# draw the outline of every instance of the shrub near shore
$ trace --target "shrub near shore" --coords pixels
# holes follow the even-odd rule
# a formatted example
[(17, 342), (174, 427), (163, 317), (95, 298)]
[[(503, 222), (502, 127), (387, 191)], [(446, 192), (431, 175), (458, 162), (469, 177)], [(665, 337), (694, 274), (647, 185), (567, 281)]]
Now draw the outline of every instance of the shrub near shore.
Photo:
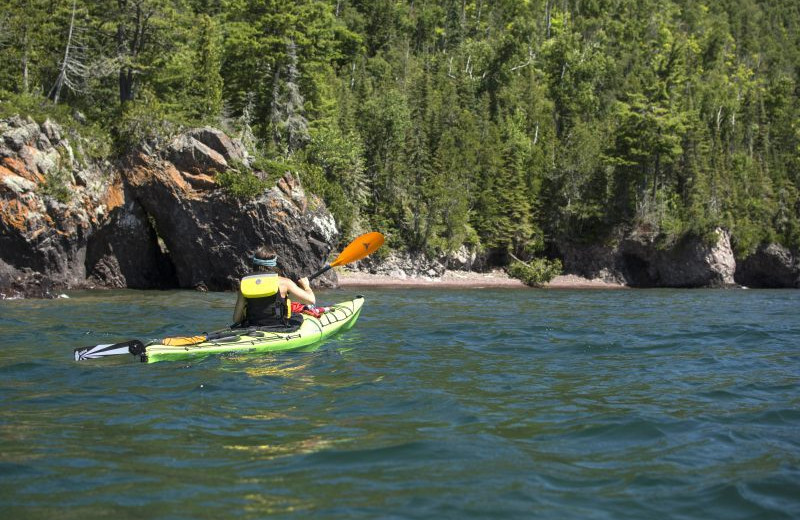
[(528, 262), (515, 261), (509, 266), (508, 271), (509, 275), (520, 280), (527, 285), (535, 287), (541, 287), (545, 285), (558, 275), (562, 273), (562, 265), (559, 259), (551, 260), (544, 258), (536, 258)]

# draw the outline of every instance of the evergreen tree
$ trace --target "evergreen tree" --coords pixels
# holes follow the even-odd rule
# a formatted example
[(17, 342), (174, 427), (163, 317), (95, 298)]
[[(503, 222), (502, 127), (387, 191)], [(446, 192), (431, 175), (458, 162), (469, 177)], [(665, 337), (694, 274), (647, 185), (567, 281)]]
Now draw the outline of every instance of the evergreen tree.
[(192, 80), (192, 94), (191, 105), (198, 119), (202, 120), (213, 121), (220, 116), (222, 109), (223, 79), (220, 73), (221, 67), (221, 53), (219, 37), (219, 31), (217, 23), (208, 13), (199, 15), (197, 48), (194, 63), (194, 76)]
[(345, 235), (376, 227), (388, 233), (390, 246), (438, 254), (467, 244), (486, 249), (499, 264), (512, 255), (525, 260), (547, 240), (599, 241), (621, 227), (650, 231), (669, 241), (687, 234), (708, 235), (717, 225), (730, 229), (737, 254), (746, 255), (767, 241), (800, 248), (800, 8), (792, 0), (726, 0), (705, 4), (683, 0), (529, 0), (429, 0), (412, 2), (343, 0), (0, 0), (0, 114), (83, 114), (81, 119), (114, 135), (121, 153), (143, 140), (156, 141), (185, 126), (223, 122), (244, 140), (265, 170), (298, 169), (308, 189), (324, 196)]
[(49, 3), (43, 0), (0, 0), (0, 25), (3, 29), (0, 41), (0, 89), (24, 95), (34, 93), (45, 94), (50, 90), (49, 78), (47, 72), (57, 61), (56, 54), (52, 53), (57, 32), (55, 21), (51, 15)]

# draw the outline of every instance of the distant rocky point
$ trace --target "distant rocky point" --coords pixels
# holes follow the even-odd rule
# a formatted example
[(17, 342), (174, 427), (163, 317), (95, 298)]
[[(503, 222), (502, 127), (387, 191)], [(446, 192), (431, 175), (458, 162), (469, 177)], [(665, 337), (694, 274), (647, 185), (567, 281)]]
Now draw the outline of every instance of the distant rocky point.
[(618, 283), (633, 287), (667, 287), (686, 288), (743, 286), (757, 288), (800, 288), (800, 257), (780, 245), (772, 244), (761, 247), (753, 254), (737, 262), (732, 249), (730, 232), (718, 227), (710, 241), (707, 237), (685, 236), (673, 244), (666, 246), (658, 242), (656, 236), (635, 231), (623, 233), (610, 244), (586, 244), (563, 242), (557, 244), (566, 271), (586, 278)]

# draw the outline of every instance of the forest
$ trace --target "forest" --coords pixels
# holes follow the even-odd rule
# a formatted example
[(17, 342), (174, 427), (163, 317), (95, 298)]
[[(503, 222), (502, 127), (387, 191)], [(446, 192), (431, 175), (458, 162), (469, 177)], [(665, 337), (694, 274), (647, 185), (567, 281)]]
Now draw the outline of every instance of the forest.
[[(499, 260), (541, 257), (555, 241), (603, 242), (620, 229), (641, 229), (671, 241), (688, 234), (705, 236), (718, 226), (730, 230), (736, 256), (746, 256), (762, 243), (776, 242), (798, 250), (800, 235), (800, 2), (791, 0), (0, 0), (0, 117), (18, 114), (52, 118), (94, 141), (89, 153), (111, 160), (142, 144), (161, 142), (185, 128), (210, 124), (242, 140), (255, 158), (252, 168), (268, 174), (295, 171), (308, 190), (321, 196), (335, 216), (344, 241), (366, 230), (382, 230), (391, 248), (437, 255), (467, 247), (489, 252)], [(222, 179), (246, 197), (248, 187), (263, 188), (243, 167)]]

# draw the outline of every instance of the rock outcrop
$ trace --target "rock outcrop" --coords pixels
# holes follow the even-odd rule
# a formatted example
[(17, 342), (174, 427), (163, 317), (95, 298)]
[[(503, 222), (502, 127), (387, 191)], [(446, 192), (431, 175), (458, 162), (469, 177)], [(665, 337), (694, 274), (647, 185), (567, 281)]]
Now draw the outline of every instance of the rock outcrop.
[(353, 269), (371, 274), (378, 274), (394, 277), (398, 279), (415, 278), (429, 278), (434, 279), (442, 277), (446, 271), (462, 271), (489, 272), (491, 268), (489, 264), (485, 253), (480, 253), (463, 245), (459, 249), (451, 253), (432, 258), (421, 252), (391, 251), (382, 255), (375, 255), (364, 259), (354, 264)]
[[(243, 201), (231, 197), (217, 184), (215, 175), (232, 167), (248, 166), (251, 161), (242, 145), (214, 128), (196, 129), (177, 136), (161, 150), (138, 151), (114, 165), (83, 160), (80, 136), (66, 136), (63, 129), (49, 120), (39, 124), (32, 120), (16, 117), (0, 121), (0, 297), (30, 296), (45, 297), (65, 289), (100, 287), (160, 288), (176, 287), (221, 290), (233, 289), (239, 277), (249, 271), (252, 252), (260, 244), (271, 244), (278, 252), (287, 275), (297, 277), (314, 273), (330, 253), (338, 234), (333, 218), (319, 199), (304, 192), (297, 178), (289, 174), (253, 200)], [(316, 283), (336, 285), (336, 275), (330, 271)]]
[(411, 253), (404, 251), (390, 253), (384, 257), (368, 257), (354, 264), (353, 268), (372, 274), (379, 274), (393, 277), (399, 279), (422, 277), (437, 278), (442, 276), (446, 270), (446, 266), (442, 259), (432, 259), (421, 253)]
[(143, 289), (165, 289), (178, 287), (171, 260), (143, 208), (128, 194), (125, 204), (115, 208), (108, 214), (104, 225), (97, 230), (88, 240), (85, 265), (88, 285), (92, 286)]
[[(142, 148), (114, 164), (87, 160), (83, 140), (48, 120), (40, 124), (29, 118), (14, 117), (0, 121), (0, 298), (20, 296), (50, 297), (65, 289), (101, 287), (158, 288), (180, 287), (207, 290), (235, 289), (238, 279), (250, 270), (250, 258), (255, 248), (263, 243), (276, 249), (287, 275), (297, 278), (315, 272), (330, 253), (339, 235), (333, 217), (319, 198), (305, 193), (298, 179), (289, 172), (273, 187), (246, 201), (232, 197), (217, 183), (217, 175), (231, 168), (247, 168), (253, 162), (242, 145), (214, 128), (193, 129), (177, 136), (160, 149)], [(777, 244), (766, 245), (738, 263), (734, 259), (728, 231), (718, 229), (712, 242), (690, 235), (672, 244), (659, 243), (653, 235), (621, 232), (611, 243), (588, 245), (563, 242), (555, 244), (556, 255), (562, 258), (565, 272), (635, 287), (723, 287), (738, 284), (754, 287), (800, 287), (800, 255)], [(400, 277), (440, 277), (446, 269), (484, 270), (490, 264), (485, 256), (463, 249), (446, 257), (430, 259), (421, 254), (395, 252), (386, 257), (371, 257), (359, 263), (358, 269)], [(316, 284), (337, 285), (336, 274), (330, 270)]]
[(715, 243), (707, 243), (701, 237), (687, 236), (667, 248), (657, 243), (654, 236), (634, 233), (624, 235), (610, 245), (581, 245), (566, 243), (557, 244), (563, 260), (565, 271), (588, 278), (624, 284), (637, 287), (723, 287), (735, 285), (734, 276), (736, 265), (728, 231), (717, 229)]
[[(309, 275), (319, 267), (330, 252), (337, 237), (336, 223), (319, 198), (305, 194), (298, 180), (292, 174), (286, 174), (276, 185), (253, 200), (243, 201), (230, 197), (214, 183), (212, 175), (204, 174), (211, 180), (208, 185), (192, 182), (198, 170), (167, 161), (141, 153), (130, 158), (123, 167), (125, 178), (134, 199), (154, 221), (157, 233), (162, 239), (172, 263), (179, 286), (224, 290), (235, 288), (239, 278), (250, 270), (252, 253), (256, 246), (266, 244), (274, 248), (287, 275), (293, 277)], [(329, 272), (320, 279), (322, 283), (333, 286), (336, 282), (335, 274)]]
[(4, 266), (0, 271), (0, 293), (7, 297), (22, 295), (47, 296), (58, 290), (71, 287), (84, 287), (86, 283), (85, 258), (88, 240), (103, 223), (107, 214), (122, 204), (122, 183), (118, 174), (106, 164), (94, 164), (78, 160), (76, 156), (83, 156), (80, 139), (68, 139), (60, 127), (48, 120), (39, 125), (34, 120), (16, 117), (0, 121), (0, 261)]
[(762, 246), (753, 254), (738, 262), (735, 274), (736, 282), (747, 287), (762, 288), (800, 288), (800, 257), (788, 249), (778, 244), (768, 244)]

